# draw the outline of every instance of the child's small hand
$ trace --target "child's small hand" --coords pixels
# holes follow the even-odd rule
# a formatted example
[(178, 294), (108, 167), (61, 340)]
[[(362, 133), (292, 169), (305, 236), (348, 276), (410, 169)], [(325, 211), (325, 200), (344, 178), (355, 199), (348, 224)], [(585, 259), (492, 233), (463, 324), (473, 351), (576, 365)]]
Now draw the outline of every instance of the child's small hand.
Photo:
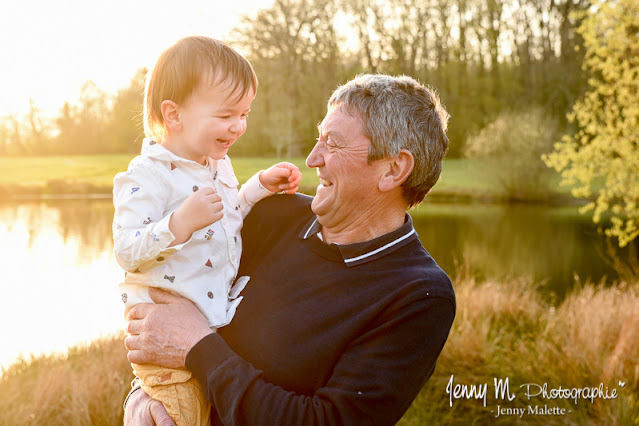
[(208, 187), (199, 189), (187, 198), (183, 203), (173, 214), (170, 220), (169, 228), (176, 238), (173, 245), (182, 243), (188, 240), (193, 232), (218, 221), (223, 217), (223, 205), (221, 196), (211, 187)]
[(260, 173), (259, 179), (263, 186), (267, 188), (270, 191), (275, 193), (283, 191), (287, 194), (294, 194), (298, 189), (299, 184), (301, 180), (301, 173), (298, 167), (291, 163), (283, 162), (274, 165)]

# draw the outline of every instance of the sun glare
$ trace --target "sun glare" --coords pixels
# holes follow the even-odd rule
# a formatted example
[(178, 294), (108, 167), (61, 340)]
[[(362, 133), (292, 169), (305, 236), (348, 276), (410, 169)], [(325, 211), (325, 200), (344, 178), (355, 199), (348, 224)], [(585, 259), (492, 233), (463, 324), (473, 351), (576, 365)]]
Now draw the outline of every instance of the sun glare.
[(0, 15), (0, 53), (4, 65), (0, 82), (0, 117), (13, 114), (25, 114), (29, 109), (30, 98), (43, 115), (53, 115), (67, 101), (74, 102), (79, 96), (82, 85), (89, 80), (95, 82), (103, 90), (114, 92), (127, 85), (138, 69), (150, 65), (162, 50), (178, 39), (187, 35), (200, 34), (223, 39), (238, 24), (240, 17), (272, 4), (273, 0), (237, 0), (233, 2), (211, 2), (203, 0), (188, 0), (177, 5), (147, 0), (134, 1), (118, 0), (103, 3), (68, 0), (61, 3), (38, 0), (3, 3)]

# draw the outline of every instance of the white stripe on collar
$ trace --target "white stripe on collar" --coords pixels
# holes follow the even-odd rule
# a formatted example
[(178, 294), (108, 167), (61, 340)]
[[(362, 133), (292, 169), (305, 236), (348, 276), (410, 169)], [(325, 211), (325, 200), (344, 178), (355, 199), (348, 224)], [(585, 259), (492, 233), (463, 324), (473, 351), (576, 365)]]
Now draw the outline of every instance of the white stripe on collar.
[(307, 239), (310, 231), (312, 230), (314, 226), (317, 221), (317, 217), (316, 217), (313, 222), (309, 227), (304, 235), (303, 239)]
[(344, 259), (345, 263), (353, 262), (369, 257), (386, 249), (404, 240), (416, 232), (414, 227), (410, 232), (395, 240), (377, 249), (365, 254), (352, 258), (348, 259)]

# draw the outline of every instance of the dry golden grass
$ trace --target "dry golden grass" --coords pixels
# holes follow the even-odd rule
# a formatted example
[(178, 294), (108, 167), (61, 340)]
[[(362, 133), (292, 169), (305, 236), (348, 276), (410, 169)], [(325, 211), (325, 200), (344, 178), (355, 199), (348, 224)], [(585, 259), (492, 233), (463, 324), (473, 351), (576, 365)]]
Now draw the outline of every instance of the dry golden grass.
[[(474, 278), (461, 278), (455, 285), (458, 302), (457, 316), (447, 343), (439, 359), (436, 371), (399, 424), (405, 425), (490, 423), (631, 425), (639, 422), (639, 283), (608, 286), (589, 284), (575, 290), (558, 306), (553, 306), (542, 298), (531, 283), (521, 280), (476, 282)], [(577, 405), (569, 399), (527, 401), (520, 386), (525, 383), (548, 384), (548, 388), (578, 388), (603, 386), (617, 389), (617, 399), (597, 399), (594, 404), (582, 398)], [(492, 411), (498, 404), (508, 407), (524, 407), (545, 404), (571, 410), (566, 416), (512, 416), (496, 418)], [(478, 400), (458, 399), (450, 406), (446, 387), (452, 374), (456, 383), (471, 385), (488, 383), (487, 408)], [(518, 397), (511, 402), (497, 401), (494, 396), (494, 379), (509, 379), (511, 389)]]
[(89, 425), (122, 424), (122, 402), (127, 392), (132, 375), (130, 366), (127, 360), (122, 334), (97, 340), (88, 345), (75, 347), (64, 355), (38, 357), (28, 361), (20, 361), (7, 369), (0, 380), (0, 425)]
[[(521, 279), (479, 282), (463, 275), (455, 284), (458, 301), (457, 316), (448, 341), (439, 359), (436, 371), (401, 421), (402, 425), (491, 423), (550, 424), (590, 424), (613, 425), (639, 424), (639, 284), (586, 285), (574, 291), (557, 307), (545, 301), (531, 283)], [(9, 368), (0, 380), (0, 425), (36, 424), (93, 425), (121, 425), (123, 400), (132, 377), (122, 342), (122, 334), (94, 341), (89, 345), (73, 348), (64, 356), (41, 357), (17, 363)], [(491, 410), (499, 403), (489, 391), (487, 408), (480, 401), (459, 399), (450, 407), (446, 386), (453, 373), (456, 383), (493, 385), (493, 378), (509, 379), (511, 390), (519, 396), (513, 402), (500, 403), (509, 407), (525, 407), (535, 401), (526, 401), (519, 386), (525, 383), (548, 383), (549, 387), (578, 388), (598, 386), (600, 382), (611, 388), (616, 387), (619, 395), (616, 399), (589, 401), (582, 398), (576, 406), (572, 400), (553, 400), (549, 405), (571, 409), (566, 416), (495, 417)]]

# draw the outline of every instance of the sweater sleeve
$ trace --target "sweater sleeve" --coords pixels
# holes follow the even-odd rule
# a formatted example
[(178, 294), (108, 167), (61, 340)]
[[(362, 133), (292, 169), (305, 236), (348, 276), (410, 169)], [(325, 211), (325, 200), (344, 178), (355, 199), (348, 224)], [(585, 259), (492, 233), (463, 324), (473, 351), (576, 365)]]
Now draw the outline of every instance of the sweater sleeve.
[(113, 197), (115, 210), (113, 225), (114, 245), (114, 254), (119, 264), (124, 270), (132, 272), (138, 269), (143, 270), (148, 262), (155, 266), (154, 260), (159, 256), (169, 256), (182, 248), (185, 243), (168, 248), (175, 238), (169, 229), (170, 213), (165, 216), (164, 212), (167, 204), (167, 197), (170, 193), (158, 171), (154, 171), (151, 165), (136, 163), (134, 159), (127, 172), (117, 174), (114, 179)]
[(362, 335), (355, 337), (340, 356), (328, 381), (312, 395), (305, 395), (289, 391), (264, 379), (262, 372), (236, 355), (219, 334), (210, 334), (193, 347), (187, 356), (186, 365), (206, 388), (207, 396), (224, 424), (232, 425), (279, 424), (330, 425), (353, 424), (396, 424), (434, 370), (435, 364), (447, 338), (455, 313), (453, 302), (439, 297), (431, 297), (412, 302), (386, 315), (378, 324)]

